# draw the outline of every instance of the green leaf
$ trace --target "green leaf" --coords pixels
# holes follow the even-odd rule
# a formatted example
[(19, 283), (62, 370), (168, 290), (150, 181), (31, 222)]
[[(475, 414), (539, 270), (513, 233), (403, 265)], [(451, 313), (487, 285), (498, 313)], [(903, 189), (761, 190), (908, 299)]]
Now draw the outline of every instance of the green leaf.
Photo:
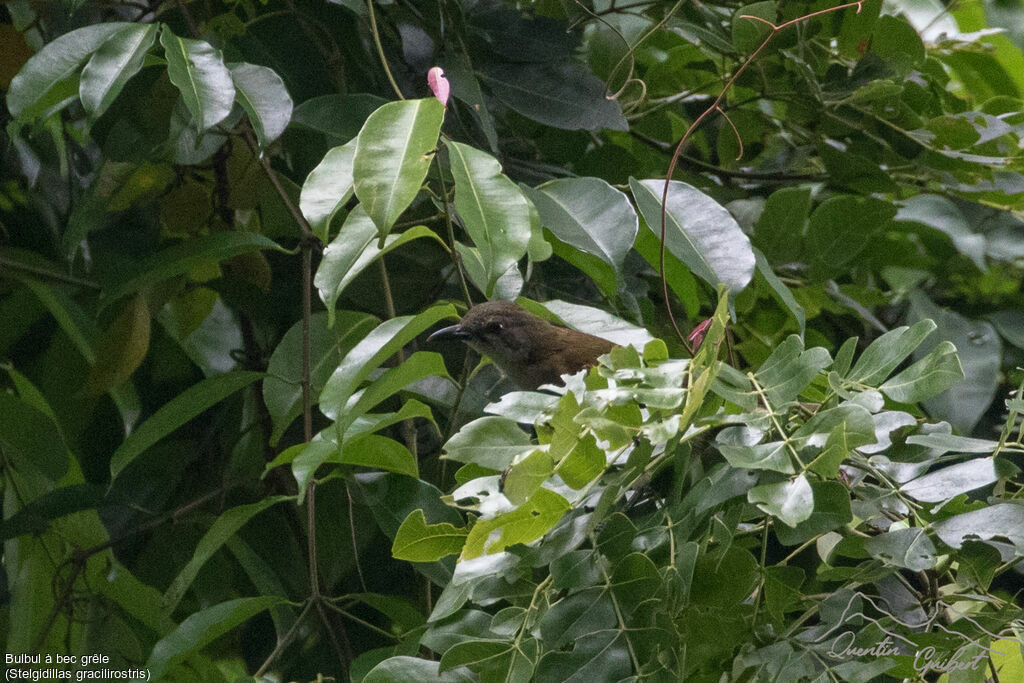
[(732, 42), (736, 52), (742, 55), (750, 53), (763, 43), (765, 39), (772, 30), (769, 24), (755, 19), (743, 18), (743, 15), (759, 17), (773, 23), (777, 20), (777, 12), (776, 3), (769, 1), (765, 1), (742, 6), (735, 11), (732, 20)]
[[(328, 315), (333, 318), (335, 304), (342, 291), (367, 267), (382, 255), (413, 240), (426, 237), (431, 238), (443, 245), (443, 241), (431, 230), (424, 226), (415, 226), (399, 234), (386, 236), (384, 248), (380, 248), (376, 228), (359, 204), (353, 209), (335, 238), (324, 250), (323, 257), (314, 277), (314, 283), (328, 311)], [(329, 324), (333, 326), (333, 319)]]
[(320, 396), (321, 405), (342, 407), (346, 405), (349, 399), (363, 381), (384, 362), (415, 337), (440, 320), (457, 317), (455, 309), (450, 305), (433, 307), (415, 316), (400, 316), (381, 323), (350, 350), (328, 380)]
[[(785, 442), (777, 441), (768, 443), (748, 445), (719, 442), (716, 446), (730, 465), (736, 468), (763, 469), (776, 471), (786, 474), (794, 474), (795, 470), (789, 451)], [(719, 438), (728, 438), (726, 435)]]
[(915, 359), (923, 358), (944, 340), (954, 344), (965, 377), (952, 389), (924, 400), (924, 404), (931, 415), (948, 421), (961, 433), (970, 433), (995, 398), (1002, 357), (1002, 344), (992, 325), (987, 322), (970, 320), (953, 311), (941, 309), (916, 289), (910, 296), (911, 305), (907, 315), (910, 320), (933, 318), (937, 327), (936, 335), (914, 351)]
[(387, 103), (386, 99), (371, 94), (357, 93), (323, 95), (305, 100), (295, 108), (292, 120), (294, 124), (325, 134), (329, 144), (340, 144), (355, 139), (369, 115), (378, 108)]
[(933, 568), (937, 561), (937, 553), (934, 545), (923, 528), (904, 528), (892, 530), (867, 539), (864, 544), (865, 550), (888, 565), (902, 567), (918, 572)]
[(753, 243), (762, 250), (770, 263), (778, 265), (794, 262), (799, 258), (800, 244), (811, 205), (811, 189), (806, 187), (788, 187), (776, 191), (769, 196), (754, 228)]
[(259, 613), (287, 601), (283, 598), (272, 596), (260, 597), (242, 598), (226, 601), (201, 610), (190, 615), (172, 632), (156, 643), (145, 666), (153, 680), (157, 680), (164, 676), (170, 669), (201, 649), (206, 645)]
[(357, 141), (354, 139), (345, 144), (332, 148), (309, 174), (303, 184), (300, 195), (299, 205), (315, 236), (325, 243), (329, 240), (331, 221), (340, 209), (348, 202), (354, 191), (353, 165)]
[[(671, 291), (677, 296), (683, 305), (688, 316), (695, 317), (699, 314), (701, 305), (696, 278), (688, 267), (666, 249), (664, 253), (664, 272)], [(661, 272), (661, 248), (658, 236), (650, 230), (641, 229), (638, 233), (634, 248), (656, 272)]]
[[(93, 349), (93, 341), (98, 335), (93, 321), (75, 301), (59, 287), (49, 285), (32, 277), (16, 278), (33, 292), (54, 318), (84, 359), (91, 365), (96, 364), (96, 355)], [(130, 432), (139, 415), (139, 399), (132, 385), (127, 383), (111, 389), (110, 394), (120, 412), (125, 433)]]
[(133, 297), (127, 302), (124, 308), (100, 337), (95, 348), (96, 363), (91, 368), (82, 392), (88, 395), (99, 396), (127, 381), (131, 375), (142, 363), (149, 349), (151, 326), (151, 317), (146, 297), (140, 294)]
[(187, 389), (159, 409), (130, 435), (118, 448), (111, 457), (110, 466), (112, 480), (116, 478), (132, 461), (164, 437), (228, 396), (264, 376), (261, 372), (232, 372), (207, 378)]
[(991, 540), (998, 537), (1005, 537), (1014, 545), (1018, 556), (1024, 555), (1024, 506), (1011, 503), (998, 503), (990, 506), (967, 512), (933, 523), (932, 528), (943, 542), (953, 548), (960, 548), (966, 540)]
[(613, 627), (616, 622), (616, 617), (613, 604), (602, 589), (580, 591), (561, 599), (542, 615), (539, 626), (543, 640), (553, 648), (560, 648), (585, 635)]
[(613, 268), (617, 278), (621, 279), (626, 256), (632, 247), (638, 231), (638, 218), (626, 195), (601, 179), (581, 177), (552, 180), (534, 189), (523, 188), (537, 208), (542, 222), (559, 240), (599, 259)]
[(925, 59), (925, 50), (921, 38), (915, 29), (902, 17), (887, 15), (881, 15), (875, 25), (871, 41), (871, 51), (893, 66), (899, 74), (906, 74), (913, 68), (920, 65)]
[(418, 351), (397, 366), (386, 370), (372, 381), (364, 390), (355, 395), (343, 406), (326, 403), (321, 403), (321, 411), (330, 418), (336, 420), (339, 432), (344, 433), (355, 420), (378, 404), (411, 384), (427, 377), (438, 377), (450, 379), (441, 355), (435, 352)]
[(963, 453), (993, 453), (999, 446), (999, 442), (994, 440), (980, 439), (960, 436), (947, 433), (932, 433), (928, 434), (917, 434), (907, 437), (907, 444), (920, 445), (932, 449), (940, 451), (939, 455), (952, 451)]
[(804, 337), (806, 322), (806, 315), (804, 309), (797, 301), (792, 292), (775, 274), (764, 255), (756, 248), (754, 248), (757, 275), (767, 284), (774, 297), (792, 314), (798, 325), (800, 339)]
[(890, 203), (877, 198), (848, 195), (840, 195), (828, 199), (819, 205), (810, 216), (804, 242), (803, 260), (810, 266), (809, 274), (814, 281), (824, 281), (846, 272), (890, 224), (896, 213), (895, 207)]
[(936, 327), (932, 320), (925, 319), (915, 323), (912, 327), (902, 326), (885, 333), (872, 342), (863, 352), (846, 378), (852, 383), (875, 385), (888, 377), (892, 370), (913, 352)]
[(381, 662), (371, 669), (363, 679), (362, 683), (393, 683), (397, 681), (415, 681), (419, 683), (472, 683), (478, 679), (467, 670), (446, 671), (442, 675), (439, 671), (440, 663), (436, 661), (430, 661), (410, 656), (394, 656)]
[[(328, 461), (346, 465), (356, 465), (370, 468), (375, 470), (388, 471), (413, 477), (419, 477), (417, 459), (405, 446), (393, 439), (374, 434), (366, 434), (351, 439), (343, 445), (340, 457), (327, 459)], [(305, 476), (299, 483), (303, 491), (309, 478)], [(298, 470), (301, 464), (297, 457), (293, 470)]]
[(409, 513), (398, 529), (392, 547), (392, 554), (396, 559), (417, 562), (433, 562), (447, 556), (460, 553), (468, 534), (468, 528), (458, 528), (449, 523), (427, 524), (423, 509), (416, 509)]
[(444, 458), (466, 463), (474, 463), (492, 470), (503, 470), (510, 465), (517, 456), (524, 454), (535, 448), (530, 442), (530, 438), (514, 421), (501, 417), (488, 416), (476, 419), (462, 427), (444, 446)]
[(590, 483), (604, 471), (606, 464), (605, 452), (599, 447), (593, 434), (587, 433), (578, 440), (569, 454), (560, 461), (557, 468), (558, 473), (569, 487), (575, 490), (580, 490)]
[(236, 90), (238, 102), (245, 111), (254, 130), (260, 147), (264, 149), (278, 138), (285, 130), (291, 119), (293, 108), (293, 102), (282, 79), (272, 68), (246, 63), (234, 63), (227, 65)]
[(814, 508), (814, 499), (812, 489), (805, 476), (802, 474), (794, 479), (756, 486), (748, 492), (748, 501), (757, 505), (760, 509), (792, 527), (809, 518)]
[(69, 464), (69, 453), (56, 423), (47, 415), (14, 395), (0, 391), (0, 451), (13, 462), (14, 467), (34, 470), (53, 482), (58, 481), (67, 472)]
[(840, 529), (853, 519), (849, 489), (837, 481), (818, 481), (811, 484), (814, 503), (814, 508), (809, 517), (795, 526), (777, 525), (773, 527), (780, 543), (787, 546), (798, 545), (832, 530)]
[(643, 602), (652, 598), (657, 594), (662, 584), (662, 578), (655, 563), (643, 553), (635, 552), (626, 556), (616, 565), (611, 577), (611, 589), (612, 593), (627, 614), (636, 610)]
[(546, 451), (538, 449), (528, 455), (509, 469), (504, 479), (503, 494), (515, 505), (521, 505), (529, 499), (554, 472), (554, 464), (551, 457)]
[(1012, 463), (1001, 458), (976, 458), (934, 471), (905, 483), (900, 487), (901, 491), (912, 498), (924, 502), (943, 502), (963, 493), (967, 493), (992, 484), (1001, 478), (1010, 477), (1019, 471)]
[[(96, 484), (83, 483), (60, 487), (47, 492), (29, 502), (7, 519), (0, 521), (0, 540), (5, 540), (26, 534), (45, 532), (49, 527), (51, 521), (83, 510), (98, 508), (103, 504), (105, 488)], [(5, 445), (5, 452), (12, 461), (20, 464), (26, 461), (24, 455), (11, 449), (9, 445)], [(11, 414), (17, 417), (17, 412), (9, 413), (8, 398), (0, 398), (0, 408), (5, 416)], [(5, 419), (0, 416), (0, 444), (5, 441), (4, 433), (6, 430)], [(53, 438), (48, 436), (46, 442), (53, 442)], [(38, 450), (34, 454), (38, 458)], [(21, 422), (23, 426), (29, 423)]]
[(163, 606), (166, 613), (171, 614), (194, 581), (200, 570), (212, 556), (254, 516), (272, 506), (284, 501), (294, 501), (295, 496), (269, 496), (256, 503), (234, 507), (221, 514), (210, 527), (197, 544), (192, 556), (170, 584), (163, 596)]
[(182, 38), (175, 35), (165, 26), (162, 30), (160, 40), (164, 48), (169, 78), (178, 89), (197, 129), (201, 133), (211, 128), (228, 117), (235, 100), (235, 88), (230, 72), (224, 63), (222, 53), (205, 41)]
[(567, 130), (583, 130), (596, 131), (604, 129), (627, 130), (628, 126), (618, 102), (605, 97), (605, 84), (582, 65), (566, 61), (543, 63), (520, 63), (505, 61), (483, 65), (479, 76), (496, 99), (526, 117), (546, 125)]
[(922, 225), (941, 232), (949, 237), (958, 251), (971, 259), (976, 266), (983, 271), (986, 267), (984, 257), (986, 240), (984, 236), (974, 232), (958, 206), (946, 197), (929, 194), (920, 194), (899, 203), (899, 209), (895, 218), (898, 223), (908, 223)]
[(135, 24), (123, 22), (112, 22), (88, 26), (68, 32), (51, 41), (29, 59), (11, 81), (6, 98), (8, 110), (17, 121), (30, 121), (44, 114), (49, 108), (62, 106), (77, 95), (77, 83), (73, 89), (66, 86), (84, 61), (105, 42), (120, 31), (137, 29)]
[(107, 39), (91, 57), (83, 70), (79, 85), (79, 89), (82, 105), (92, 121), (98, 119), (122, 91), (126, 83), (142, 68), (146, 55), (155, 42), (159, 28), (158, 24), (139, 25), (131, 24), (123, 28)]
[(469, 560), (485, 554), (492, 554), (500, 552), (512, 545), (529, 543), (540, 538), (556, 525), (570, 506), (567, 500), (560, 495), (547, 489), (542, 488), (537, 490), (529, 500), (513, 511), (501, 514), (491, 519), (479, 519), (471, 528), (461, 555), (461, 560)]
[(256, 233), (241, 231), (217, 232), (203, 237), (188, 240), (180, 244), (166, 248), (140, 261), (128, 275), (112, 286), (103, 290), (100, 299), (101, 306), (105, 307), (117, 300), (146, 286), (188, 273), (200, 266), (212, 262), (216, 263), (241, 254), (267, 249), (285, 251), (272, 240)]
[(805, 350), (803, 341), (795, 335), (791, 335), (777, 347), (758, 370), (756, 376), (766, 395), (770, 406), (774, 409), (797, 398), (800, 394), (824, 368), (831, 364), (832, 360), (825, 348), (817, 347)]
[[(666, 210), (666, 248), (697, 276), (716, 288), (719, 283), (727, 285), (734, 294), (745, 288), (753, 276), (755, 259), (749, 239), (729, 212), (716, 201), (696, 188), (680, 181), (670, 181)], [(637, 181), (631, 177), (630, 186), (641, 213), (650, 230), (657, 236), (660, 232), (664, 181), (660, 179)]]
[(512, 641), (471, 639), (458, 644), (447, 650), (442, 657), (440, 663), (440, 671), (447, 671), (460, 666), (466, 666), (472, 670), (476, 670), (497, 660), (508, 661), (515, 650)]
[[(298, 321), (292, 326), (274, 349), (267, 367), (267, 374), (262, 386), (264, 401), (273, 421), (272, 444), (276, 444), (292, 421), (301, 414), (302, 392), (301, 382), (302, 370), (302, 322)], [(329, 325), (329, 313), (317, 312), (310, 317), (309, 326), (310, 370), (310, 391), (313, 404), (317, 402), (325, 384), (346, 353), (368, 332), (379, 322), (370, 314), (342, 310), (333, 327)]]
[(484, 267), (485, 295), (491, 297), (496, 281), (525, 254), (530, 235), (530, 212), (528, 202), (520, 189), (502, 172), (499, 162), (487, 153), (457, 142), (448, 142), (447, 146), (455, 185), (455, 205), (462, 222), (473, 241)]
[(630, 658), (626, 635), (617, 629), (588, 632), (574, 642), (572, 652), (550, 651), (545, 653), (538, 664), (535, 680), (539, 683), (585, 683), (589, 681), (616, 681), (628, 678), (631, 670)]
[(379, 238), (383, 238), (391, 229), (399, 216), (409, 205), (418, 193), (432, 161), (445, 110), (439, 101), (433, 98), (391, 102), (379, 108), (369, 116), (358, 137), (353, 162), (354, 192), (378, 229)]
[(965, 377), (955, 347), (951, 342), (943, 341), (936, 346), (923, 358), (881, 385), (879, 389), (891, 399), (906, 403), (915, 403), (923, 401), (951, 388)]

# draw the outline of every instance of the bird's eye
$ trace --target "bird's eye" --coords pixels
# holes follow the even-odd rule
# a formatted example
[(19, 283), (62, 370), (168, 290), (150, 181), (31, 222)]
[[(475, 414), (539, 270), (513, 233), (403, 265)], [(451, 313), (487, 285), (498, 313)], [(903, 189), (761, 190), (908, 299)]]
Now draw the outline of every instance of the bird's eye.
[(503, 324), (498, 321), (494, 321), (487, 324), (486, 331), (493, 334), (500, 333), (503, 329)]

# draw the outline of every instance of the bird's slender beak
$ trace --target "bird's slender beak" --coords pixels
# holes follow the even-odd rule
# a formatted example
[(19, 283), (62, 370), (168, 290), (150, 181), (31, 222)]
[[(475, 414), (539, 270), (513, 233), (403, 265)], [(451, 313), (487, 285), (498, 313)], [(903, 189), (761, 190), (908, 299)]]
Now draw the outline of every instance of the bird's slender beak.
[(427, 341), (432, 341), (440, 339), (467, 339), (470, 335), (462, 328), (460, 323), (437, 330), (428, 337)]

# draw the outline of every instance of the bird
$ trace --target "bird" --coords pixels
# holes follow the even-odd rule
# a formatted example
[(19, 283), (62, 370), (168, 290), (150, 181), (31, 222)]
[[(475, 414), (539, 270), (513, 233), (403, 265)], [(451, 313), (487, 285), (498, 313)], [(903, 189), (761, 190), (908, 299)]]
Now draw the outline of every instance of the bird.
[(428, 341), (443, 339), (459, 339), (489, 358), (514, 383), (524, 390), (534, 390), (544, 384), (562, 384), (561, 375), (572, 374), (596, 364), (599, 356), (609, 352), (616, 344), (602, 338), (557, 325), (524, 309), (511, 301), (490, 301), (471, 307), (459, 323), (436, 331), (428, 337)]

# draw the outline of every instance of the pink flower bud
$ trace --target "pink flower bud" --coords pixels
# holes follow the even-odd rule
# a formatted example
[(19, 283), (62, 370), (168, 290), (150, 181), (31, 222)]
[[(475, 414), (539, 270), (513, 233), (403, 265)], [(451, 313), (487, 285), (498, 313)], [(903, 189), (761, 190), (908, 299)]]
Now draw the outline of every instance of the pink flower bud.
[(691, 346), (694, 353), (702, 344), (713, 319), (709, 318), (697, 325), (687, 338), (687, 339)]
[(428, 84), (435, 97), (446, 107), (450, 92), (450, 86), (448, 80), (445, 78), (443, 69), (435, 66), (428, 71), (427, 78)]

